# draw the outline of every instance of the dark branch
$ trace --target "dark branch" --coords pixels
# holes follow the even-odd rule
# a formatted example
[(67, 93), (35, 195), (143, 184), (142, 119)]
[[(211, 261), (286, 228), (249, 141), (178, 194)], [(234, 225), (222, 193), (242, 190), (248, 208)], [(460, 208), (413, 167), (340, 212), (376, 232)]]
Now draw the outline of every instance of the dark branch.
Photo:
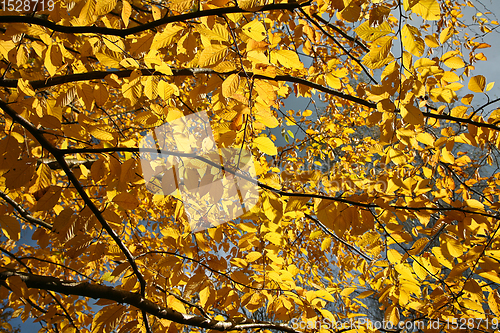
[[(226, 7), (194, 12), (162, 18), (158, 20), (134, 27), (126, 29), (117, 29), (93, 26), (67, 26), (59, 25), (51, 21), (35, 17), (21, 16), (0, 16), (0, 23), (22, 23), (33, 24), (45, 27), (53, 31), (70, 34), (74, 34), (78, 33), (82, 34), (89, 33), (94, 34), (111, 35), (123, 37), (145, 31), (150, 30), (169, 23), (178, 22), (183, 22), (187, 20), (210, 16), (219, 16), (224, 14), (239, 13), (244, 13), (249, 11), (236, 7)], [(299, 4), (298, 2), (265, 5), (255, 12), (262, 12), (274, 10), (293, 10), (297, 8), (309, 6), (311, 1)]]
[(141, 286), (141, 292), (144, 296), (146, 284), (144, 278), (140, 272), (136, 263), (127, 247), (123, 243), (119, 237), (103, 217), (100, 211), (90, 198), (87, 193), (71, 170), (66, 161), (63, 154), (48, 141), (39, 130), (34, 127), (31, 123), (18, 114), (12, 109), (4, 101), (0, 101), (0, 107), (13, 121), (18, 123), (23, 127), (41, 144), (43, 148), (50, 152), (55, 158), (65, 173), (66, 175), (86, 204), (91, 210), (101, 225), (107, 232), (118, 246), (129, 262)]
[[(194, 76), (198, 74), (230, 75), (236, 73), (245, 79), (248, 74), (251, 78), (274, 81), (290, 82), (304, 85), (311, 88), (355, 103), (373, 109), (377, 109), (377, 104), (358, 97), (352, 96), (331, 88), (300, 78), (289, 75), (277, 75), (274, 77), (270, 77), (250, 72), (244, 72), (234, 71), (222, 73), (217, 72), (209, 68), (187, 68), (183, 69), (172, 69), (173, 76)], [(35, 89), (40, 89), (72, 82), (95, 80), (103, 79), (108, 75), (114, 74), (121, 78), (128, 77), (132, 74), (133, 70), (121, 70), (115, 72), (101, 71), (97, 71), (85, 73), (56, 76), (43, 80), (30, 81), (31, 86)], [(500, 131), (500, 126), (493, 124), (477, 121), (467, 118), (461, 118), (448, 115), (429, 112), (423, 112), (424, 117), (453, 121), (460, 124), (469, 124), (481, 127), (489, 128)], [(0, 81), (0, 87), (4, 87), (17, 88), (17, 80), (11, 79)], [(141, 71), (143, 76), (164, 75), (151, 69), (142, 69)]]
[(286, 325), (248, 319), (243, 319), (237, 323), (234, 321), (220, 321), (200, 316), (182, 313), (169, 308), (161, 306), (151, 301), (144, 298), (140, 294), (92, 283), (71, 281), (59, 279), (52, 277), (32, 274), (14, 271), (5, 271), (0, 273), (0, 281), (5, 281), (8, 277), (15, 276), (20, 277), (29, 288), (33, 288), (52, 291), (67, 295), (73, 295), (98, 299), (105, 299), (125, 304), (131, 305), (142, 311), (161, 319), (166, 319), (178, 323), (203, 328), (221, 331), (239, 330), (240, 331), (254, 328), (267, 329), (274, 329), (284, 332), (295, 333), (299, 332)]
[[(209, 68), (187, 68), (185, 69), (172, 69), (173, 76), (194, 76), (198, 74), (228, 75), (236, 73), (245, 78), (249, 76), (256, 79), (291, 82), (301, 84), (325, 93), (339, 97), (370, 108), (376, 108), (376, 104), (341, 92), (304, 79), (288, 75), (278, 75), (274, 77), (270, 77), (249, 72), (244, 72), (234, 71), (222, 73), (217, 72)], [(30, 81), (31, 86), (35, 89), (40, 89), (72, 82), (95, 80), (103, 79), (110, 74), (116, 75), (120, 78), (128, 77), (132, 74), (133, 70), (121, 70), (112, 72), (108, 71), (98, 71), (76, 74), (56, 76), (42, 80)], [(0, 87), (4, 87), (17, 88), (17, 80), (0, 80)], [(142, 69), (141, 71), (143, 76), (164, 75), (152, 69)]]
[(360, 39), (354, 38), (348, 35), (343, 31), (339, 28), (324, 19), (319, 15), (315, 12), (312, 16), (324, 24), (338, 33), (343, 37), (348, 40), (355, 43), (362, 48), (365, 52), (369, 52), (371, 50), (366, 46), (359, 40)]
[(37, 226), (41, 226), (49, 230), (52, 230), (52, 225), (44, 221), (34, 217), (27, 211), (11, 198), (5, 193), (4, 192), (0, 190), (0, 197), (3, 199), (10, 205), (27, 221), (32, 224)]

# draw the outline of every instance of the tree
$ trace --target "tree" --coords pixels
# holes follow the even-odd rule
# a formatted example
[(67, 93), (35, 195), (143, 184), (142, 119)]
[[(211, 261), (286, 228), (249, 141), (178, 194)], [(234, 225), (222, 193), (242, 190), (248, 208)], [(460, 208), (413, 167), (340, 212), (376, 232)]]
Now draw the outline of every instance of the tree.
[[(480, 1), (443, 0), (339, 0), (325, 1), (199, 0), (145, 1), (85, 0), (70, 2), (48, 0), (35, 3), (5, 1), (0, 23), (1, 80), (0, 205), (1, 247), (0, 293), (10, 308), (25, 321), (30, 316), (42, 323), (44, 332), (166, 332), (211, 330), (300, 332), (319, 328), (338, 333), (348, 328), (370, 333), (378, 330), (448, 332), (464, 329), (492, 332), (498, 327), (500, 271), (498, 148), (500, 144), (498, 101), (487, 96), (494, 84), (473, 70), (477, 61), (486, 61), (489, 34), (499, 26), (490, 12), (475, 7)], [(364, 316), (368, 296), (384, 315), (383, 322), (368, 322)], [(285, 98), (308, 97), (312, 104), (304, 110), (284, 110)], [(270, 130), (281, 126), (290, 144), (279, 146)], [(489, 163), (488, 175), (473, 171)], [(313, 108), (321, 100), (325, 110)], [(486, 96), (484, 104), (473, 101)]]

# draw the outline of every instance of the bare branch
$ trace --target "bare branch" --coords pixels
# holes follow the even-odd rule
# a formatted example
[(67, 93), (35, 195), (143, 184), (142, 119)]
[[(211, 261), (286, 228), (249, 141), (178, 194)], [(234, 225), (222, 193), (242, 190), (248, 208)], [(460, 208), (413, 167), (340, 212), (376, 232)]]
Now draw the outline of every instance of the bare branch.
[(32, 274), (14, 271), (5, 271), (0, 273), (0, 281), (4, 281), (9, 277), (14, 276), (18, 276), (26, 283), (27, 287), (52, 291), (67, 295), (73, 295), (98, 299), (105, 299), (125, 304), (131, 305), (142, 311), (161, 319), (166, 319), (181, 324), (220, 331), (225, 331), (236, 330), (240, 331), (253, 328), (272, 329), (284, 332), (295, 333), (300, 332), (287, 325), (248, 319), (244, 319), (232, 321), (220, 321), (200, 316), (181, 313), (170, 308), (159, 305), (143, 297), (139, 294), (102, 285), (90, 283), (64, 280), (52, 277)]
[(91, 210), (103, 227), (113, 239), (125, 256), (130, 264), (141, 286), (141, 292), (144, 296), (146, 283), (135, 262), (129, 250), (123, 243), (119, 237), (104, 218), (97, 207), (90, 198), (78, 180), (75, 176), (66, 162), (63, 155), (57, 148), (53, 147), (47, 139), (28, 121), (19, 115), (12, 109), (4, 101), (0, 101), (0, 108), (16, 122), (22, 126), (48, 151), (54, 156), (70, 181), (76, 189), (86, 204)]
[(17, 211), (18, 211), (21, 216), (27, 221), (32, 224), (37, 226), (41, 226), (49, 230), (52, 230), (52, 225), (44, 221), (34, 217), (30, 214), (22, 207), (5, 193), (4, 192), (0, 190), (0, 197), (3, 199)]
[[(150, 30), (169, 23), (178, 22), (183, 22), (187, 20), (210, 16), (217, 16), (225, 14), (238, 13), (248, 13), (248, 11), (238, 7), (225, 7), (221, 8), (192, 12), (168, 17), (164, 17), (158, 20), (134, 27), (126, 29), (117, 29), (93, 26), (67, 26), (59, 25), (51, 21), (35, 17), (21, 16), (0, 16), (0, 23), (23, 23), (32, 24), (45, 27), (53, 31), (69, 34), (94, 34), (111, 35), (123, 37), (145, 31)], [(308, 1), (303, 3), (293, 2), (289, 3), (273, 4), (266, 5), (255, 11), (257, 12), (263, 12), (275, 10), (293, 10), (297, 8), (309, 6), (312, 2)]]

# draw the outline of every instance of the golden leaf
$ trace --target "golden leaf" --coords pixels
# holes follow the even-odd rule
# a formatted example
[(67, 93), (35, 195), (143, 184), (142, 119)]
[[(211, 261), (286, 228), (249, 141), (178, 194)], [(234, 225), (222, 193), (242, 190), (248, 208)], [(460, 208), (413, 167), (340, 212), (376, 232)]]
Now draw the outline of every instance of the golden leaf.
[(9, 215), (0, 215), (0, 226), (4, 234), (7, 238), (12, 240), (17, 241), (20, 239), (20, 230), (21, 232), (19, 221), (18, 223), (17, 219)]
[(122, 3), (122, 8), (121, 17), (124, 23), (125, 27), (127, 27), (129, 23), (131, 14), (132, 12), (132, 8), (129, 2), (125, 0), (123, 0)]
[(166, 25), (161, 33), (156, 33), (156, 34), (151, 45), (151, 49), (156, 50), (160, 49), (161, 48), (166, 47), (171, 45), (175, 37), (179, 31), (183, 30), (183, 27), (174, 23), (169, 23), (171, 24)]
[(296, 52), (289, 50), (280, 50), (276, 51), (272, 51), (271, 54), (272, 61), (274, 64), (277, 60), (282, 66), (289, 68), (294, 69), (302, 69), (304, 66), (300, 60)]
[(223, 96), (227, 98), (234, 94), (238, 89), (240, 80), (238, 74), (231, 74), (226, 78), (222, 84), (222, 92)]
[(456, 57), (452, 57), (445, 60), (444, 63), (447, 66), (453, 69), (456, 69), (463, 68), (465, 65), (464, 61), (460, 58), (455, 56)]
[(473, 77), (469, 80), (468, 86), (469, 90), (470, 90), (477, 93), (485, 92), (484, 91), (486, 84), (486, 80), (484, 76), (482, 75), (478, 75)]
[(424, 125), (424, 118), (422, 112), (416, 107), (410, 104), (405, 106), (401, 105), (401, 114), (404, 120), (410, 124), (415, 125)]
[(257, 148), (267, 155), (276, 155), (277, 153), (277, 149), (273, 141), (271, 141), (268, 137), (264, 136), (259, 136), (261, 137), (258, 137), (253, 141), (256, 148)]
[(216, 64), (220, 62), (225, 55), (226, 55), (228, 51), (228, 47), (225, 45), (211, 45), (210, 47), (206, 48), (202, 51), (198, 60), (198, 66), (201, 67), (211, 66)]
[(58, 202), (62, 192), (62, 188), (58, 186), (50, 186), (48, 190), (38, 201), (34, 208), (34, 211), (48, 211), (52, 209), (57, 203)]
[(374, 41), (381, 37), (383, 37), (394, 32), (391, 27), (385, 20), (381, 25), (377, 26), (379, 27), (374, 27), (370, 26), (369, 22), (365, 22), (360, 25), (354, 30), (358, 35), (362, 39), (368, 41)]
[(441, 17), (441, 12), (439, 2), (436, 0), (419, 0), (411, 9), (412, 11), (426, 20), (439, 20)]
[(264, 26), (260, 21), (256, 19), (248, 23), (244, 26), (242, 28), (243, 32), (249, 37), (258, 42), (263, 41), (266, 37), (266, 30)]
[(126, 192), (122, 192), (115, 196), (112, 201), (122, 208), (126, 210), (132, 210), (138, 207), (139, 206), (139, 202), (135, 196), (131, 194)]
[(412, 54), (418, 57), (422, 56), (425, 47), (423, 39), (420, 37), (420, 33), (417, 28), (407, 24), (405, 24), (402, 29), (401, 35), (404, 48), (405, 48)]
[(18, 81), (18, 88), (20, 91), (28, 96), (34, 96), (35, 94), (35, 92), (32, 87), (28, 80), (27, 80), (20, 78)]

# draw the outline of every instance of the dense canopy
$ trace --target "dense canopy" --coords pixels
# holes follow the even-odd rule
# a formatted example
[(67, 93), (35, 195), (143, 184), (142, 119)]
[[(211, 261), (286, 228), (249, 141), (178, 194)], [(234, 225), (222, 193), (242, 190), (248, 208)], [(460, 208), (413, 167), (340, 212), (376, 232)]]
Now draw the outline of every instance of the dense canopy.
[(15, 317), (40, 323), (40, 332), (166, 332), (189, 331), (341, 332), (351, 329), (358, 332), (395, 331), (453, 332), (459, 329), (493, 332), (500, 324), (500, 235), (499, 194), (500, 100), (490, 96), (495, 82), (474, 70), (479, 62), (485, 62), (499, 22), (479, 0), (274, 0), (41, 0), (37, 2), (6, 0), (0, 4), (0, 228), (0, 295)]

